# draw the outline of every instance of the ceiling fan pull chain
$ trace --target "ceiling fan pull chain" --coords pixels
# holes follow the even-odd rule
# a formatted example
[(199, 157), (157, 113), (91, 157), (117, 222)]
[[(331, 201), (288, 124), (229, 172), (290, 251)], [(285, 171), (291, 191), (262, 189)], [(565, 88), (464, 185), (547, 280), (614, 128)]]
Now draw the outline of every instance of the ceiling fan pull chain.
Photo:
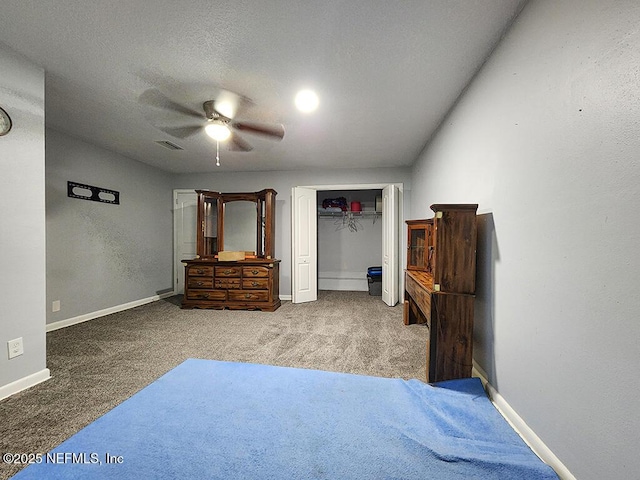
[(219, 151), (219, 141), (216, 141), (216, 166), (220, 166)]

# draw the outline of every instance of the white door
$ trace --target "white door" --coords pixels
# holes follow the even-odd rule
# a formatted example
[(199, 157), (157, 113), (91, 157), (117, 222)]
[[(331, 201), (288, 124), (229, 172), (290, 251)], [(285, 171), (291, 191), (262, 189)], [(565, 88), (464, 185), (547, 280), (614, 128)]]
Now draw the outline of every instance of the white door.
[(383, 223), (382, 228), (383, 232), (382, 245), (382, 299), (388, 306), (394, 306), (398, 301), (398, 188), (394, 185), (387, 185), (383, 190), (382, 195), (383, 199), (382, 204), (382, 219)]
[(191, 190), (174, 190), (174, 277), (177, 281), (174, 285), (174, 294), (179, 294), (184, 293), (184, 265), (180, 262), (185, 259), (193, 259), (196, 255), (196, 234), (197, 212), (197, 195), (195, 191)]
[(293, 187), (292, 192), (292, 284), (292, 303), (303, 303), (317, 300), (317, 193), (315, 189), (299, 187)]

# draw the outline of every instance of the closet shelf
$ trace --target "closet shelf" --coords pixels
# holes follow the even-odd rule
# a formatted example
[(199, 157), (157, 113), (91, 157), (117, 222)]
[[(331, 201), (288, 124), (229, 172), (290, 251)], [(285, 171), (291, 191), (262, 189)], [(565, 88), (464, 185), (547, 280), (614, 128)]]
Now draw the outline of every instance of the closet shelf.
[(345, 211), (343, 212), (326, 212), (318, 211), (318, 216), (323, 217), (341, 217), (350, 215), (356, 217), (377, 217), (382, 214), (379, 212), (364, 211), (358, 212)]
[(353, 212), (349, 211), (339, 212), (326, 212), (318, 211), (318, 217), (329, 218), (335, 219), (333, 224), (337, 226), (336, 230), (340, 230), (348, 227), (349, 230), (353, 232), (357, 232), (363, 228), (363, 227), (359, 220), (362, 219), (367, 218), (371, 219), (373, 224), (375, 224), (377, 219), (381, 217), (381, 214), (376, 212)]

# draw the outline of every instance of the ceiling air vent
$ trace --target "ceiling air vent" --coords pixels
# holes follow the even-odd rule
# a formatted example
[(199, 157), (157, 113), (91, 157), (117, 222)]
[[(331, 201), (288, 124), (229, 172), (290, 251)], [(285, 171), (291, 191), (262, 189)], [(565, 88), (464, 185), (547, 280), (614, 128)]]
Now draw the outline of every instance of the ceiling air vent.
[(156, 141), (158, 144), (168, 149), (173, 150), (184, 150), (184, 148), (176, 144), (169, 141)]

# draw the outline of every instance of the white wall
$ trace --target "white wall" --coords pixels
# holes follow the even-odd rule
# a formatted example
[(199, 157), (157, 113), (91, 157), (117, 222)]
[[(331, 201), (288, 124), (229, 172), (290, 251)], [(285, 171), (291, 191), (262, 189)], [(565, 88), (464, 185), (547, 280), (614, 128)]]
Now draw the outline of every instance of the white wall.
[[(8, 112), (13, 121), (13, 127), (9, 134), (0, 138), (0, 163), (2, 170), (0, 177), (0, 221), (2, 225), (0, 232), (0, 302), (2, 306), (0, 316), (0, 399), (6, 396), (49, 377), (45, 362), (45, 208), (44, 182), (45, 160), (44, 117), (44, 71), (0, 44), (0, 106)], [(7, 341), (22, 337), (24, 354), (8, 361)]]
[(425, 217), (430, 203), (458, 202), (479, 203), (480, 227), (475, 342), (475, 359), (488, 375), (491, 383), (578, 479), (637, 478), (640, 467), (637, 444), (640, 421), (637, 412), (640, 384), (637, 370), (640, 363), (640, 296), (637, 289), (640, 278), (640, 214), (640, 3), (636, 1), (588, 0), (532, 0), (458, 103), (413, 169), (412, 218)]
[[(47, 323), (66, 321), (155, 296), (173, 289), (173, 229), (171, 175), (149, 166), (59, 132), (48, 129), (46, 143), (47, 151), (46, 172), (47, 266)], [(116, 205), (67, 197), (67, 180), (118, 191), (120, 204)], [(52, 312), (52, 301), (60, 300), (61, 311)]]
[[(403, 183), (405, 196), (411, 185), (409, 168), (374, 168), (363, 170), (340, 169), (328, 170), (280, 171), (223, 173), (217, 174), (183, 174), (174, 177), (174, 189), (205, 189), (224, 192), (255, 192), (269, 187), (277, 191), (276, 202), (276, 228), (275, 257), (281, 260), (280, 269), (280, 296), (291, 295), (291, 189), (296, 186), (341, 185)], [(401, 215), (400, 222), (404, 221)]]

